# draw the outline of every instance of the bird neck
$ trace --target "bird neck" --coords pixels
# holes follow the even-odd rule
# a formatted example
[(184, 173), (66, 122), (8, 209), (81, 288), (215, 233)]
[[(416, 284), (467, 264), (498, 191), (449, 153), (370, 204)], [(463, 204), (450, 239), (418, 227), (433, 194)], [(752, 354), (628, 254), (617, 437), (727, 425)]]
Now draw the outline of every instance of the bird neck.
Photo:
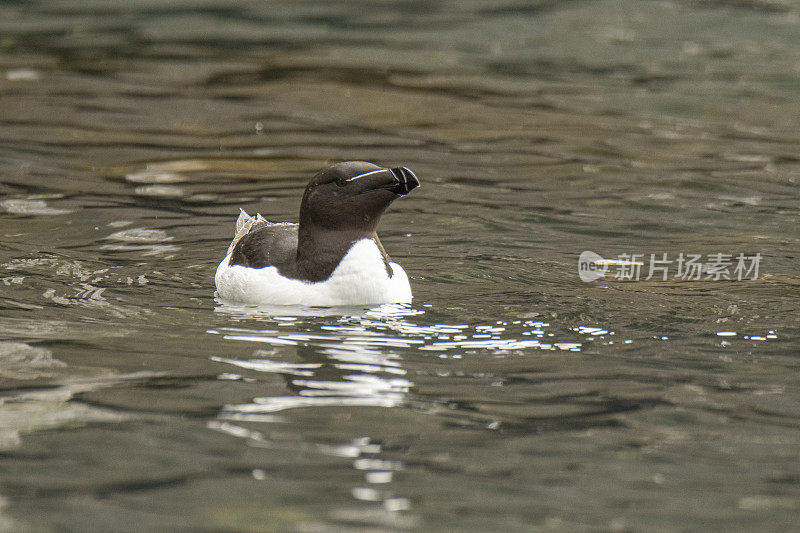
[(308, 279), (315, 281), (327, 279), (350, 249), (354, 243), (364, 239), (372, 239), (376, 244), (387, 267), (387, 271), (391, 273), (388, 265), (389, 259), (376, 232), (333, 230), (316, 227), (308, 227), (301, 225), (298, 230), (297, 266), (298, 272)]

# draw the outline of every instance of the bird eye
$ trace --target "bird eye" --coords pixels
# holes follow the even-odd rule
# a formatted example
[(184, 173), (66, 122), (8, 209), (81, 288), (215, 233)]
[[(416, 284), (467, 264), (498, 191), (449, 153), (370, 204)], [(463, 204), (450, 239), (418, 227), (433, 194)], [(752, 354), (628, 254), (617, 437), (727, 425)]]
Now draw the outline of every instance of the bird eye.
[(346, 185), (346, 180), (342, 179), (344, 178), (340, 178), (335, 181), (337, 186), (342, 187)]

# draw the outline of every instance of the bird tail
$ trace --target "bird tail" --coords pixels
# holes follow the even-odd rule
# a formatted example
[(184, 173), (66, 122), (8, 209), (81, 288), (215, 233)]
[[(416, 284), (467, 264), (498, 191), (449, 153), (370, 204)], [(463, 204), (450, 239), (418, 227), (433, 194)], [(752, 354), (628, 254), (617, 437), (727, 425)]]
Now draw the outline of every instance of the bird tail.
[(240, 213), (235, 226), (235, 235), (228, 249), (228, 255), (232, 252), (237, 242), (243, 237), (248, 234), (254, 225), (267, 222), (258, 212), (255, 217), (248, 215), (244, 210), (240, 208)]

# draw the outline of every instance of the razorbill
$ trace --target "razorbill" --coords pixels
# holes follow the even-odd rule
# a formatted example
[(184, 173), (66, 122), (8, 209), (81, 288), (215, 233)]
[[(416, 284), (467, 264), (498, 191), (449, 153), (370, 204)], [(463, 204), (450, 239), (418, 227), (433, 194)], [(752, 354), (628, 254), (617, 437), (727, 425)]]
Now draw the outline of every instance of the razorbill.
[(407, 275), (402, 267), (390, 259), (377, 236), (376, 228), (382, 214), (393, 200), (408, 193), (420, 184), (418, 178), (407, 167), (383, 168), (367, 162), (345, 162), (332, 165), (319, 172), (307, 185), (300, 206), (299, 223), (269, 223), (258, 214), (253, 218), (241, 209), (234, 238), (216, 271), (215, 280), (218, 296), (226, 300), (254, 304), (322, 306), (355, 305), (411, 302), (412, 295)]

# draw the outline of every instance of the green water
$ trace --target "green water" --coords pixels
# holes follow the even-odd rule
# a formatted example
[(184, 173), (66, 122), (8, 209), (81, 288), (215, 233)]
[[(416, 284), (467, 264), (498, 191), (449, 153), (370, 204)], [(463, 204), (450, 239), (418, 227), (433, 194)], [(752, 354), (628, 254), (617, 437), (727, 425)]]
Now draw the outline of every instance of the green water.
[[(0, 12), (0, 531), (785, 531), (797, 526), (800, 509), (800, 391), (798, 376), (800, 216), (800, 7), (790, 1), (649, 2), (445, 1), (326, 2), (112, 1), (3, 2)], [(277, 221), (295, 221), (302, 188), (313, 174), (331, 161), (355, 159), (414, 169), (423, 186), (392, 206), (378, 229), (386, 249), (409, 273), (415, 298), (413, 305), (322, 311), (238, 307), (214, 299), (213, 274), (230, 241), (239, 207)], [(578, 255), (587, 250), (612, 259), (622, 254), (669, 254), (761, 254), (756, 280), (579, 280)]]

